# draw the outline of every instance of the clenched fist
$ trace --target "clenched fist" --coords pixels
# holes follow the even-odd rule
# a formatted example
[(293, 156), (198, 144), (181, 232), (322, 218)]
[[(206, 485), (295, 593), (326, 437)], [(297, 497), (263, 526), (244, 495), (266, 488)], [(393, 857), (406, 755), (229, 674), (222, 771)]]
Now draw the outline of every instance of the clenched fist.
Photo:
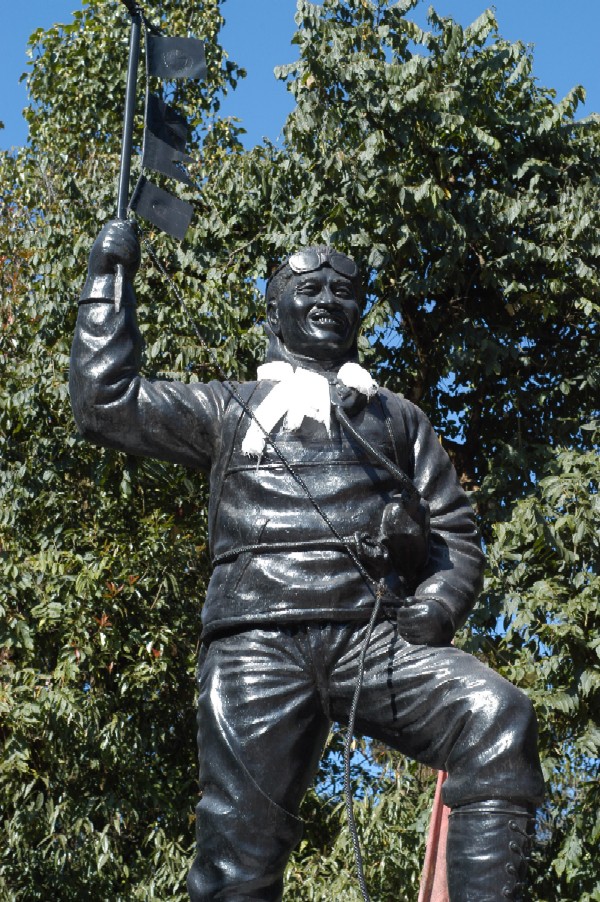
[(405, 607), (400, 608), (397, 612), (397, 622), (400, 635), (412, 644), (417, 645), (442, 646), (449, 645), (454, 635), (455, 629), (450, 613), (442, 603), (432, 598), (428, 599), (408, 598)]
[(123, 265), (123, 274), (126, 279), (132, 281), (140, 265), (141, 253), (140, 246), (133, 223), (129, 221), (116, 219), (108, 222), (101, 230), (92, 247), (89, 258), (88, 271), (88, 277), (95, 278), (106, 276), (114, 276), (119, 265)]

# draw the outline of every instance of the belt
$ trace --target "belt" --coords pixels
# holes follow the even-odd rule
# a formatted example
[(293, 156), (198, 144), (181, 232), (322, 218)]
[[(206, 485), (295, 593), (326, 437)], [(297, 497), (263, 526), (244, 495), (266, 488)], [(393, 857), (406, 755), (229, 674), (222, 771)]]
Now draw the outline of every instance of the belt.
[(390, 562), (388, 549), (378, 540), (367, 534), (357, 533), (350, 537), (333, 537), (295, 542), (288, 541), (250, 544), (234, 547), (214, 557), (212, 562), (215, 567), (221, 564), (230, 562), (236, 559), (239, 555), (247, 553), (256, 554), (266, 554), (286, 552), (297, 552), (334, 549), (341, 550), (351, 549), (361, 562), (381, 571), (381, 575), (390, 569)]

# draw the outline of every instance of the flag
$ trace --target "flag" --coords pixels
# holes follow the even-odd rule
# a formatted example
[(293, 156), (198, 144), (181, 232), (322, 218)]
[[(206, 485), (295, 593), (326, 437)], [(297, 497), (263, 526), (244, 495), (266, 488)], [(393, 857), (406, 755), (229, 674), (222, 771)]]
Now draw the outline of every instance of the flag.
[[(159, 173), (187, 185), (193, 184), (185, 166), (193, 160), (186, 151), (186, 144), (190, 131), (188, 123), (184, 116), (156, 95), (147, 92), (142, 167)], [(203, 42), (193, 38), (167, 37), (146, 31), (147, 69), (149, 75), (168, 80), (187, 78), (203, 78), (207, 75)], [(180, 240), (184, 238), (193, 214), (192, 205), (171, 194), (141, 175), (132, 196), (129, 207), (161, 230)]]
[(204, 79), (206, 75), (206, 67), (204, 46), (203, 42), (195, 38), (167, 37), (150, 33), (147, 36), (148, 70), (150, 75), (170, 80), (181, 78), (189, 78)]
[(130, 208), (151, 222), (159, 229), (179, 240), (183, 240), (192, 218), (193, 206), (153, 184), (142, 175), (139, 179), (130, 203)]
[(148, 98), (145, 123), (147, 128), (158, 138), (180, 151), (184, 151), (190, 130), (188, 123), (185, 117), (155, 94), (149, 93)]
[(151, 169), (188, 185), (192, 184), (192, 180), (182, 164), (191, 163), (193, 157), (175, 148), (170, 144), (155, 136), (150, 130), (145, 129), (142, 162), (144, 168)]

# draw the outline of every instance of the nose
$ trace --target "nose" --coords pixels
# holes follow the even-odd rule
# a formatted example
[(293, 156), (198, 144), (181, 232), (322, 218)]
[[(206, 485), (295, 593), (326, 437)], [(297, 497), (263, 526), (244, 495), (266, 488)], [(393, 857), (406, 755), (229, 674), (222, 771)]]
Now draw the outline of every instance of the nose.
[(339, 307), (341, 304), (329, 285), (324, 285), (321, 290), (317, 298), (317, 303), (329, 307)]

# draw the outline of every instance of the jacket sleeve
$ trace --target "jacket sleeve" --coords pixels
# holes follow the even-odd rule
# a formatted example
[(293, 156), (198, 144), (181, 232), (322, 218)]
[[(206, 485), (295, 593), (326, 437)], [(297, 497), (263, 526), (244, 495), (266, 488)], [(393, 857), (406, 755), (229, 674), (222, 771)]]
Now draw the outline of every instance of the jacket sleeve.
[(418, 584), (414, 593), (417, 600), (437, 599), (446, 607), (453, 619), (455, 628), (462, 626), (474, 604), (481, 588), (485, 561), (473, 510), (465, 493), (459, 483), (454, 467), (425, 415), (414, 405), (404, 399), (399, 400), (403, 409), (409, 455), (409, 475), (430, 507), (431, 527), (429, 558), (418, 577)]
[(212, 382), (207, 385), (143, 379), (139, 374), (142, 343), (137, 324), (132, 294), (118, 312), (113, 303), (98, 299), (86, 301), (80, 305), (72, 348), (69, 383), (72, 407), (76, 423), (81, 434), (90, 441), (135, 455), (153, 457), (207, 471), (219, 450), (221, 421), (226, 391), (220, 383)]

